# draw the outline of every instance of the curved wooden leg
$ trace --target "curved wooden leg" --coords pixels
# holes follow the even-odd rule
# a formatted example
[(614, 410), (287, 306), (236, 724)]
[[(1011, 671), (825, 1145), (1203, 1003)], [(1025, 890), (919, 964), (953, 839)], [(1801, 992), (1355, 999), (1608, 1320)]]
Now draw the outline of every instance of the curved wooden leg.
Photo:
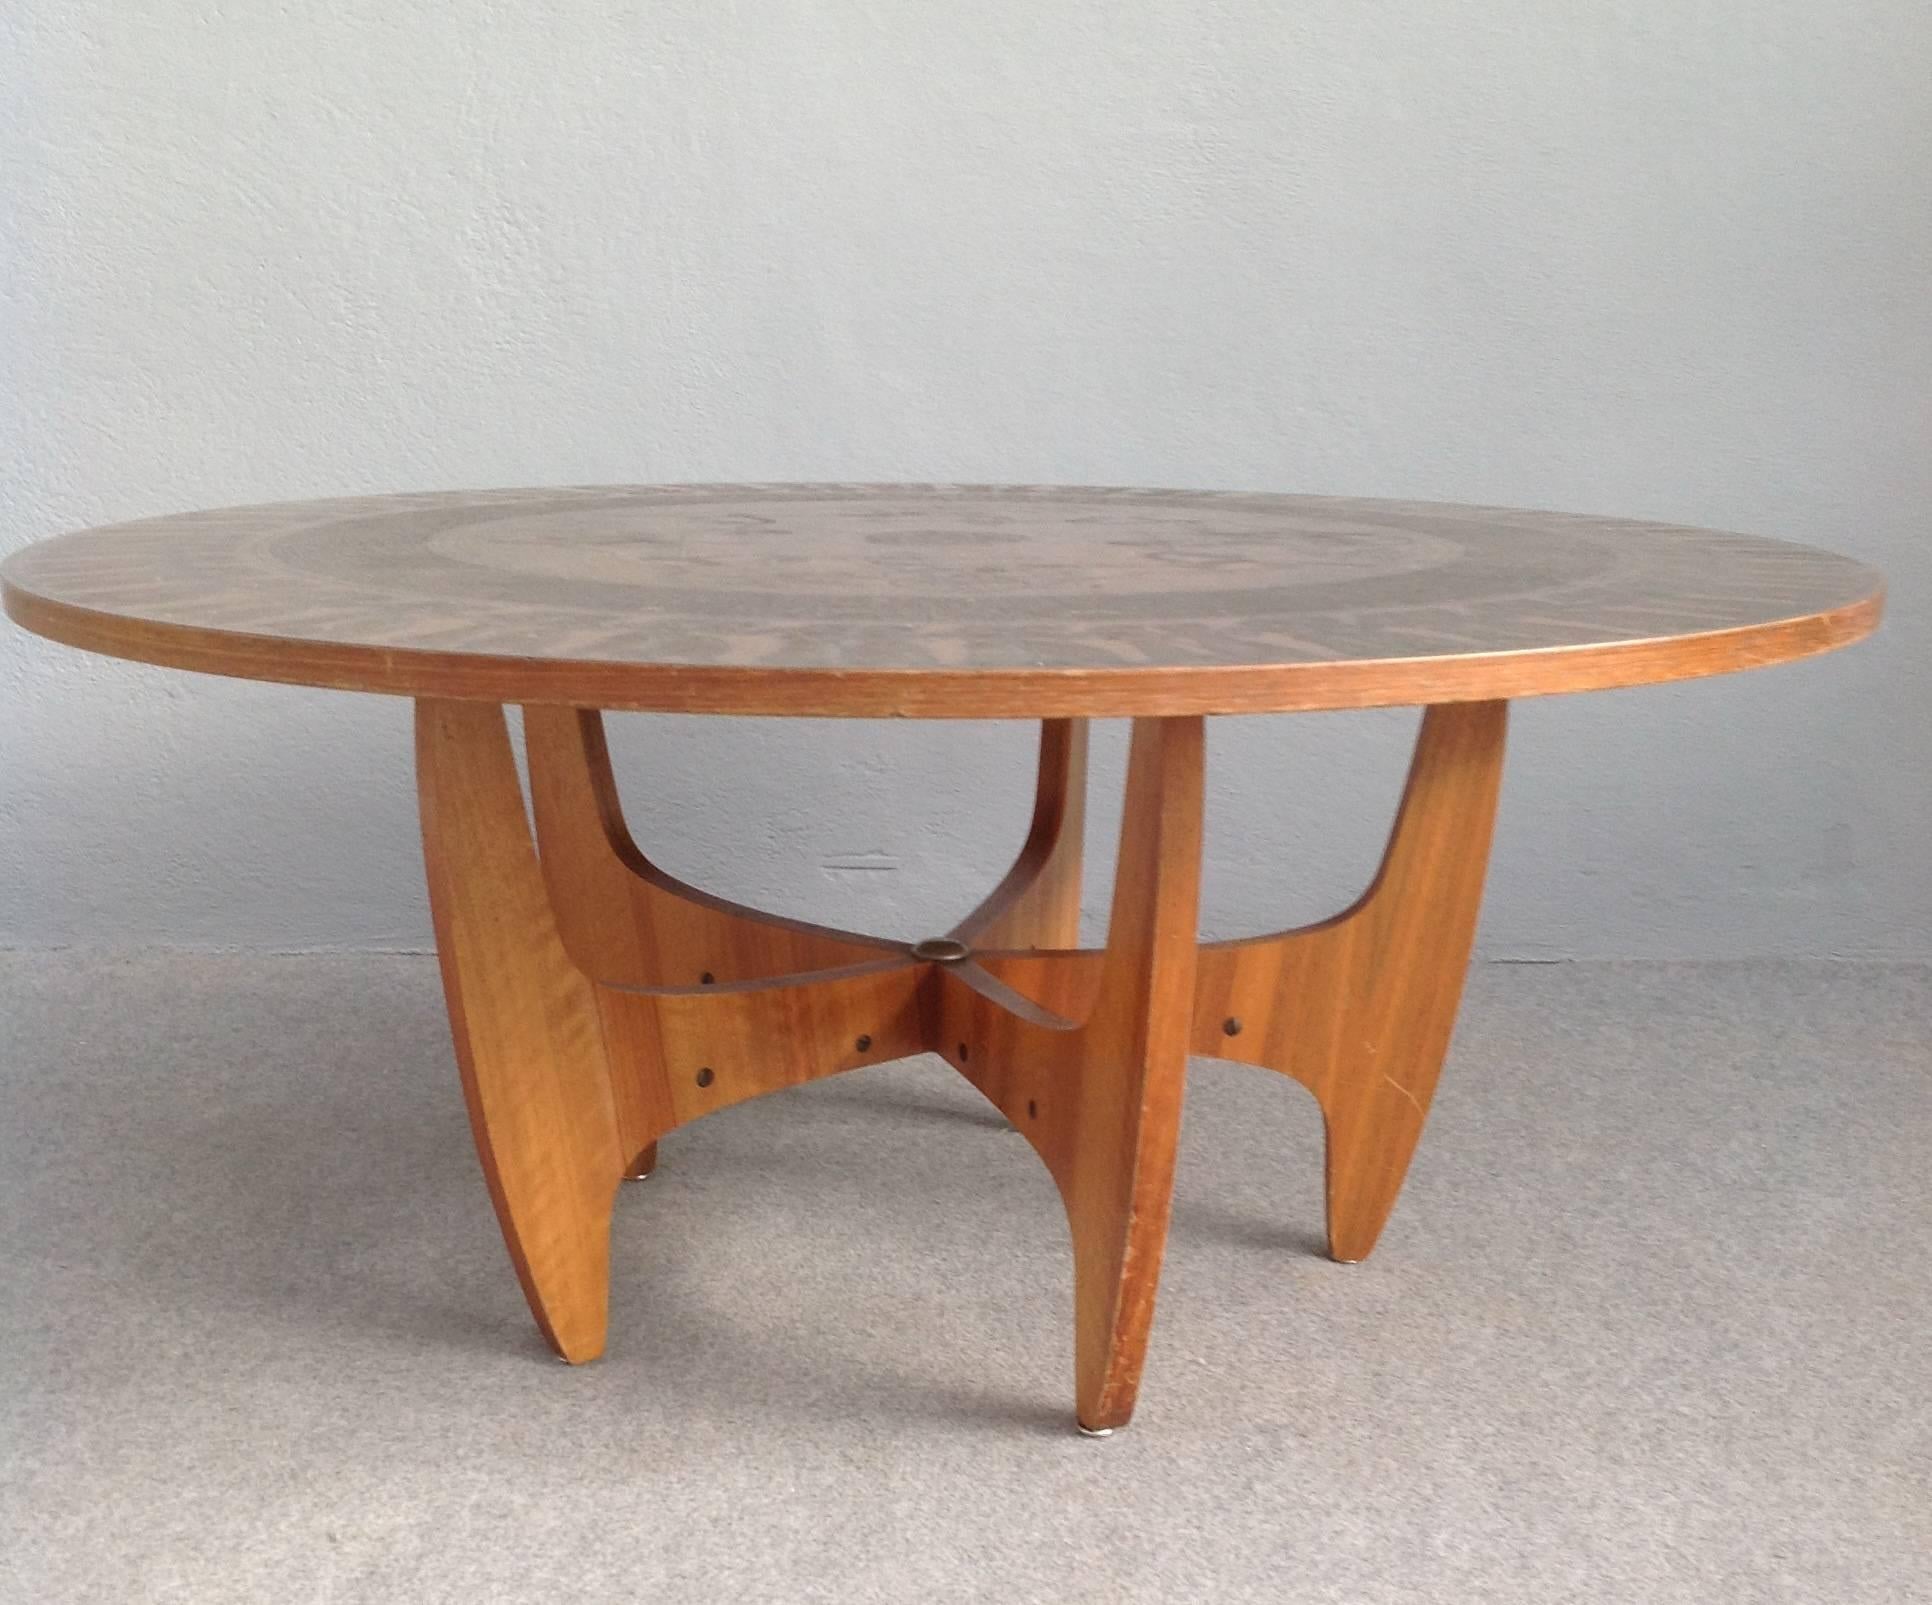
[(1300, 1080), (1323, 1107), (1327, 1138), (1326, 1189), (1330, 1254), (1339, 1261), (1356, 1262), (1371, 1252), (1392, 1210), (1423, 1126), (1450, 1040), (1474, 940), (1504, 756), (1505, 702), (1434, 706), (1426, 713), (1390, 843), (1373, 885), (1351, 910), (1324, 924), (1273, 936), (1209, 945), (1201, 953), (1193, 1035), (1195, 1052), (1267, 1066)]
[(533, 849), (503, 712), (491, 705), (423, 700), (417, 704), (416, 737), (419, 795), (428, 885), (454, 1042), (476, 1145), (504, 1238), (532, 1313), (556, 1353), (574, 1364), (594, 1359), (605, 1347), (611, 1205), (623, 1167), (605, 1045), (594, 988), (563, 950)]
[[(1188, 1051), (1270, 1066), (1310, 1086), (1327, 1119), (1330, 1252), (1354, 1260), (1370, 1250), (1400, 1190), (1448, 1042), (1473, 939), (1500, 774), (1506, 710), (1501, 703), (1436, 707), (1427, 713), (1390, 843), (1373, 886), (1349, 912), (1316, 926), (1248, 941), (1197, 945), (1203, 790), (1201, 718), (1136, 719), (1108, 944), (1101, 952), (1034, 948), (925, 956), (882, 941), (771, 918), (683, 888), (641, 860), (617, 818), (594, 714), (529, 709), (535, 850), (500, 708), (426, 700), (418, 703), (418, 761), (426, 864), (457, 1054), (490, 1193), (533, 1313), (559, 1354), (591, 1359), (604, 1343), (610, 1202), (619, 1176), (647, 1174), (664, 1132), (738, 1101), (861, 1065), (935, 1047), (1029, 1136), (1067, 1205), (1075, 1263), (1077, 1417), (1090, 1432), (1124, 1425), (1134, 1408), (1165, 1245)], [(1020, 942), (1070, 941), (1078, 909), (1078, 829), (1085, 726), (1066, 720), (1046, 726), (1034, 828), (1008, 880), (960, 930)], [(690, 944), (726, 955), (746, 974), (688, 976)]]
[(565, 946), (579, 966), (602, 983), (638, 987), (680, 987), (782, 977), (903, 955), (902, 944), (810, 924), (739, 905), (681, 882), (654, 865), (636, 846), (626, 826), (612, 773), (601, 715), (593, 710), (532, 706), (523, 711), (534, 823), (542, 868)]
[(1089, 722), (1083, 718), (1042, 721), (1034, 810), (1027, 837), (1013, 866), (992, 893), (950, 933), (955, 939), (994, 949), (1074, 949), (1079, 943), (1089, 735)]
[(1316, 1088), (1326, 1122), (1326, 1191), (1330, 1256), (1348, 1263), (1370, 1254), (1401, 1191), (1452, 1036), (1477, 928), (1504, 755), (1506, 703), (1433, 707), (1427, 715), (1381, 874), (1342, 949), (1352, 983), (1337, 1035), (1341, 1044), (1360, 1044), (1333, 1054)]
[[(1131, 1417), (1143, 1366), (1167, 1232), (1188, 1049), (1196, 956), (1203, 789), (1203, 728), (1198, 717), (1135, 721), (1108, 947), (1098, 956), (1090, 1007), (1079, 1024), (1056, 1018), (971, 962), (939, 970), (935, 1029), (940, 1051), (1029, 1137), (1058, 1183), (1068, 1214), (1074, 1250), (1077, 1419), (1090, 1432), (1110, 1431)], [(1050, 955), (1042, 964), (1077, 966), (1077, 955)]]

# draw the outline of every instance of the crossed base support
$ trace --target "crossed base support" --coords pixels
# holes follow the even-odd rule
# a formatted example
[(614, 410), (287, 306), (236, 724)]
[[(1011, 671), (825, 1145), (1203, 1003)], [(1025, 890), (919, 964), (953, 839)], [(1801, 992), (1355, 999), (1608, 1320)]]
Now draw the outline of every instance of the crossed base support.
[(1308, 1086), (1325, 1114), (1328, 1241), (1334, 1259), (1358, 1261), (1372, 1249), (1402, 1184), (1449, 1041), (1476, 925), (1504, 747), (1505, 703), (1442, 705), (1427, 710), (1390, 842), (1372, 886), (1348, 911), (1312, 927), (1207, 945), (1196, 939), (1203, 808), (1203, 721), (1197, 717), (1135, 719), (1107, 946), (1077, 948), (1087, 740), (1085, 721), (1045, 721), (1032, 827), (1012, 871), (952, 934), (914, 947), (781, 918), (715, 898), (666, 876), (636, 849), (623, 822), (597, 712), (527, 707), (528, 816), (502, 708), (428, 700), (417, 705), (417, 763), (428, 882), (453, 1033), (476, 1144), (509, 1252), (536, 1321), (559, 1356), (577, 1364), (605, 1347), (610, 1221), (618, 1181), (650, 1173), (661, 1136), (715, 1110), (784, 1087), (930, 1050), (946, 1059), (1031, 1141), (1063, 1194), (1074, 1245), (1077, 1418), (1090, 1433), (1124, 1425), (1134, 1408), (1165, 1242), (1187, 1059), (1191, 1053), (1270, 1067)]

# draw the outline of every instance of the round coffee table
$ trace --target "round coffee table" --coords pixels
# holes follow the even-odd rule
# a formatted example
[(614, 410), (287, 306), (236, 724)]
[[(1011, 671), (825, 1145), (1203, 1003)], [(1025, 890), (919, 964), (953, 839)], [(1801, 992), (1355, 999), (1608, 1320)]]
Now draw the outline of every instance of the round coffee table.
[[(650, 1173), (659, 1137), (707, 1113), (782, 1087), (925, 1051), (945, 1058), (1029, 1139), (1060, 1188), (1073, 1232), (1077, 1422), (1097, 1434), (1126, 1423), (1135, 1401), (1165, 1239), (1186, 1061), (1194, 1053), (1269, 1067), (1307, 1085), (1326, 1116), (1329, 1251), (1347, 1262), (1370, 1252), (1401, 1186), (1450, 1038), (1481, 899), (1510, 698), (1681, 679), (1807, 657), (1869, 634), (1883, 605), (1879, 576), (1853, 561), (1792, 544), (1664, 525), (1502, 509), (1301, 497), (1048, 487), (779, 486), (633, 487), (410, 495), (220, 510), (83, 531), (32, 545), (0, 567), (5, 610), (28, 629), (81, 648), (178, 668), (412, 697), (427, 878), (458, 1063), (483, 1168), (512, 1260), (539, 1327), (566, 1361), (589, 1361), (605, 1346), (609, 1219), (617, 1181)], [(1031, 827), (1009, 874), (958, 927), (913, 945), (776, 917), (683, 885), (652, 864), (626, 832), (604, 744), (599, 709), (725, 714), (1041, 720), (1039, 773)], [(1205, 715), (1424, 704), (1428, 708), (1380, 872), (1351, 908), (1317, 925), (1246, 940), (1197, 941)], [(1095, 715), (1133, 719), (1116, 882), (1105, 949), (1078, 948), (1087, 723)], [(502, 704), (522, 705), (532, 804), (526, 811)]]

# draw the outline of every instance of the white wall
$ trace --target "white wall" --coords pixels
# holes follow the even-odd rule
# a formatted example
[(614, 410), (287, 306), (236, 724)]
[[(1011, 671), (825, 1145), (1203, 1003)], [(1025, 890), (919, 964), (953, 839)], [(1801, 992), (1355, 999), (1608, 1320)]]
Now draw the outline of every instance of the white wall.
[[(1752, 677), (1520, 707), (1483, 945), (1491, 955), (1932, 954), (1932, 658), (1924, 623), (1932, 592), (1932, 9), (1921, 0), (1628, 0), (1583, 7), (1542, 0), (1123, 0), (1119, 4), (909, 0), (513, 4), (371, 0), (251, 8), (172, 0), (12, 0), (0, 13), (0, 547), (83, 524), (208, 504), (401, 488), (658, 479), (937, 478), (1223, 486), (1496, 501), (1661, 517), (1811, 540), (1867, 558), (1893, 579), (1889, 632), (1850, 654)], [(0, 629), (0, 943), (424, 944), (404, 704), (176, 676), (81, 657)], [(739, 895), (917, 936), (989, 885), (1022, 827), (1028, 735), (1022, 727), (732, 724), (623, 720), (617, 738), (640, 834), (671, 866)], [(1226, 721), (1214, 728), (1208, 925), (1225, 934), (1323, 911), (1363, 874), (1394, 800), (1408, 715)], [(1110, 728), (1096, 810), (1112, 821), (1121, 745)]]

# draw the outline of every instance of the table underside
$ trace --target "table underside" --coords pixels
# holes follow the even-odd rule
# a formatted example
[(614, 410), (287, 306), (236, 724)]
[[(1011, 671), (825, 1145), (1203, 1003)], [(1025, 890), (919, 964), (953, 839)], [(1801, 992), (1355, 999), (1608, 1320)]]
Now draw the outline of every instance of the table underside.
[(598, 712), (550, 706), (524, 708), (530, 803), (527, 813), (503, 709), (487, 703), (422, 699), (417, 705), (417, 762), (428, 882), (457, 1057), (485, 1178), (522, 1288), (548, 1343), (572, 1364), (594, 1359), (605, 1346), (611, 1209), (620, 1180), (650, 1174), (661, 1136), (745, 1098), (926, 1051), (950, 1062), (1030, 1141), (1062, 1193), (1074, 1243), (1076, 1419), (1090, 1433), (1125, 1425), (1135, 1405), (1167, 1230), (1187, 1059), (1196, 1054), (1257, 1065), (1297, 1079), (1317, 1097), (1325, 1119), (1328, 1244), (1334, 1259), (1356, 1262), (1370, 1253), (1400, 1191), (1449, 1042), (1474, 936), (1502, 764), (1507, 704), (1496, 700), (1428, 708), (1388, 846), (1371, 887), (1345, 912), (1313, 926), (1229, 942), (1198, 942), (1204, 749), (1201, 717), (1134, 720), (1113, 903), (1104, 949), (1078, 947), (1087, 738), (1085, 720), (1044, 721), (1032, 826), (1009, 874), (944, 943), (906, 944), (783, 918), (712, 897), (667, 875), (640, 853), (623, 822)]

